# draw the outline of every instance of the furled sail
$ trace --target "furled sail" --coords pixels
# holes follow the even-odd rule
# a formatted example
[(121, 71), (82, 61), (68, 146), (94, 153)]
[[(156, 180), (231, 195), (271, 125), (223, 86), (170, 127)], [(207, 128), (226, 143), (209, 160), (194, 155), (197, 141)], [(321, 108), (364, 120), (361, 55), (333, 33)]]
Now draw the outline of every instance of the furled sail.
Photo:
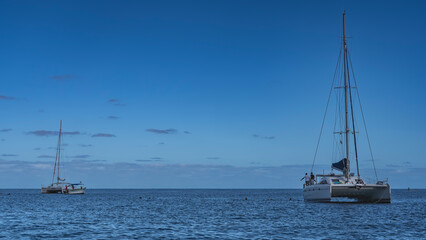
[(340, 171), (345, 172), (347, 170), (347, 166), (348, 162), (346, 158), (344, 158), (338, 162), (334, 163), (332, 163), (332, 168)]

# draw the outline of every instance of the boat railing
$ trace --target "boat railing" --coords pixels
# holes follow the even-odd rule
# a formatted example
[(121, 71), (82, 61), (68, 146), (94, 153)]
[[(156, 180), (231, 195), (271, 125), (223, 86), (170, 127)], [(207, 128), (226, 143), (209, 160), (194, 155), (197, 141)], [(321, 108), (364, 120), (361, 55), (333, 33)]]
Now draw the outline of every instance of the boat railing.
[(385, 178), (387, 179), (377, 181), (377, 183), (375, 184), (380, 185), (387, 185), (388, 183), (388, 178)]

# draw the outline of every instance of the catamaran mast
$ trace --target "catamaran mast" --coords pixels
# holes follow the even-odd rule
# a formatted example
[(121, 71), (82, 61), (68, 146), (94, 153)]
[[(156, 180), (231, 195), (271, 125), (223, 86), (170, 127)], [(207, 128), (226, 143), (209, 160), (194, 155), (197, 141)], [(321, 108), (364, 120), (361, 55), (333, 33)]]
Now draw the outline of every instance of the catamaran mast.
[(59, 183), (60, 179), (59, 171), (60, 169), (60, 162), (61, 148), (60, 150), (61, 144), (61, 136), (62, 124), (62, 120), (60, 120), (60, 128), (58, 140), (56, 156), (55, 163), (54, 175), (53, 178), (55, 177), (55, 173), (56, 167), (57, 165), (57, 183)]
[(344, 85), (345, 91), (345, 127), (346, 147), (346, 164), (345, 168), (346, 172), (345, 174), (347, 178), (348, 180), (349, 178), (350, 170), (349, 149), (349, 136), (350, 130), (349, 126), (348, 109), (348, 93), (349, 87), (348, 89), (347, 68), (347, 48), (345, 30), (345, 11), (343, 14), (343, 35), (344, 55), (344, 81), (345, 87)]
[(57, 179), (58, 184), (60, 179), (59, 171), (60, 167), (60, 163), (61, 147), (61, 136), (62, 124), (62, 120), (60, 120), (60, 128), (58, 140), (57, 153), (58, 151), (57, 157), (58, 164), (57, 166), (58, 168), (57, 173), (58, 171)]
[(61, 138), (62, 120), (60, 120), (60, 128), (58, 140), (56, 155), (55, 159), (54, 170), (52, 178), (52, 186), (53, 184), (55, 179), (56, 173), (56, 168), (57, 170), (57, 183), (59, 183), (59, 174), (60, 154)]

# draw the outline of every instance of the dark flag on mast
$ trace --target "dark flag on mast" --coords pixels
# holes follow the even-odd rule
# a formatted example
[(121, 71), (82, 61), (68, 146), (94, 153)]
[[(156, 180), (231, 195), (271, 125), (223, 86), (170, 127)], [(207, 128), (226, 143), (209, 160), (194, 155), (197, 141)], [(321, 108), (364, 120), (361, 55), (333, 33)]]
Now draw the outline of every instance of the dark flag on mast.
[(347, 164), (348, 162), (346, 158), (344, 158), (338, 162), (334, 163), (332, 163), (332, 168), (340, 171), (345, 172), (346, 169), (347, 171)]

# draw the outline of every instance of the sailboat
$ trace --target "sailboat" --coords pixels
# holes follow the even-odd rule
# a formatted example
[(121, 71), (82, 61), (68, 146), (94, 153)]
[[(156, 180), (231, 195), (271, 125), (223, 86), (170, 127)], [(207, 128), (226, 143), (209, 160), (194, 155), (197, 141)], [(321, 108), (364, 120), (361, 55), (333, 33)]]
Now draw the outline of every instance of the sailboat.
[[(360, 176), (358, 160), (357, 136), (356, 125), (354, 117), (353, 98), (355, 92), (359, 98), (358, 91), (347, 46), (345, 30), (345, 13), (343, 13), (343, 71), (340, 70), (342, 50), (341, 50), (336, 70), (335, 77), (330, 92), (329, 99), (334, 88), (339, 92), (336, 110), (345, 117), (336, 118), (335, 130), (336, 150), (336, 157), (339, 161), (332, 163), (331, 168), (342, 173), (339, 174), (332, 172), (329, 174), (313, 174), (314, 165), (323, 128), (328, 106), (328, 102), (319, 137), (310, 176), (306, 175), (306, 182), (303, 187), (303, 194), (305, 201), (329, 202), (346, 200), (350, 201), (374, 203), (390, 203), (391, 199), (391, 192), (390, 185), (385, 181), (379, 181), (377, 177), (377, 173), (375, 169), (374, 160), (369, 139), (361, 104), (359, 100), (361, 113), (364, 123), (365, 130), (376, 176), (376, 184), (368, 184)], [(356, 175), (351, 172), (351, 163), (354, 159), (356, 163)], [(343, 77), (340, 77), (340, 82), (335, 80), (336, 76), (342, 75), (343, 72)]]
[(74, 184), (65, 182), (65, 179), (60, 178), (60, 169), (61, 151), (61, 147), (62, 125), (62, 119), (60, 122), (60, 127), (58, 141), (56, 150), (56, 154), (53, 172), (52, 181), (52, 182), (49, 186), (45, 187), (41, 186), (41, 193), (44, 194), (51, 194), (55, 193), (55, 194), (59, 193), (68, 194), (84, 194), (86, 189), (82, 183)]

